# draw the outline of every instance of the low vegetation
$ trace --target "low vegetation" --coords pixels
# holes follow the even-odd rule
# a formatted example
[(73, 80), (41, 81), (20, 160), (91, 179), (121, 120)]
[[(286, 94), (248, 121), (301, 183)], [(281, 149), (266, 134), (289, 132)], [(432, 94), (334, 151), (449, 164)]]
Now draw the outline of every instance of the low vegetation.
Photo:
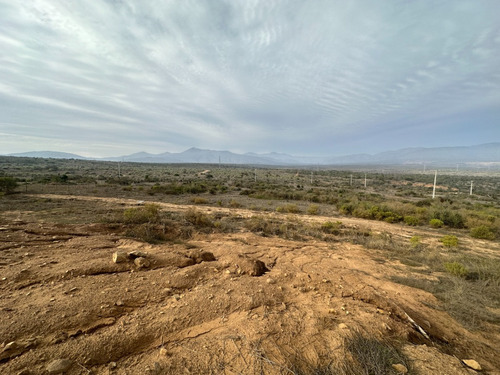
[[(435, 200), (430, 198), (429, 182), (433, 176), (414, 170), (369, 173), (367, 189), (359, 182), (365, 171), (322, 170), (310, 172), (293, 169), (251, 169), (243, 167), (180, 165), (159, 165), (122, 163), (119, 177), (115, 163), (107, 162), (48, 160), (0, 157), (3, 162), (0, 172), (0, 191), (4, 224), (10, 220), (18, 205), (28, 205), (32, 216), (42, 221), (49, 217), (58, 224), (98, 223), (101, 229), (126, 237), (154, 244), (183, 245), (196, 241), (197, 235), (250, 232), (263, 237), (275, 237), (300, 242), (324, 241), (328, 247), (334, 248), (336, 243), (346, 243), (352, 248), (370, 253), (380, 262), (386, 262), (400, 273), (390, 277), (392, 281), (427, 291), (435, 296), (432, 308), (445, 311), (469, 330), (484, 330), (500, 324), (500, 254), (475, 252), (474, 244), (480, 243), (485, 248), (497, 249), (500, 236), (500, 189), (495, 178), (475, 171), (475, 194), (470, 197), (464, 176), (450, 171), (442, 176)], [(341, 359), (324, 354), (313, 360), (299, 352), (289, 352), (286, 358), (276, 358), (260, 349), (251, 360), (289, 374), (395, 374), (394, 364), (402, 364), (410, 374), (416, 372), (401, 350), (400, 343), (352, 331), (344, 340), (345, 356)], [(69, 198), (65, 204), (40, 194), (55, 194), (129, 199), (126, 206), (101, 207), (79, 206)], [(167, 209), (165, 204), (182, 206), (189, 205), (189, 209)]]

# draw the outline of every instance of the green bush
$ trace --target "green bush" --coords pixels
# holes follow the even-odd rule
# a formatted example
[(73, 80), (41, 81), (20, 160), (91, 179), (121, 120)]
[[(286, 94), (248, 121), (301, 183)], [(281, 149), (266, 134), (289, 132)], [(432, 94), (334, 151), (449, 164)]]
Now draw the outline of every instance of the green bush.
[(414, 226), (420, 225), (419, 224), (419, 219), (417, 217), (413, 216), (404, 216), (404, 221), (407, 225)]
[(467, 268), (465, 266), (458, 262), (448, 262), (444, 264), (445, 270), (452, 275), (457, 277), (466, 278), (469, 272)]
[(471, 237), (481, 239), (494, 240), (496, 236), (495, 235), (491, 228), (485, 225), (480, 225), (482, 226), (475, 227), (470, 230), (470, 233)]
[(0, 191), (5, 193), (6, 194), (11, 194), (15, 189), (18, 185), (16, 180), (14, 178), (10, 177), (0, 177)]
[(431, 227), (436, 228), (440, 228), (445, 224), (439, 219), (431, 219), (429, 223)]
[(412, 248), (417, 248), (421, 246), (421, 237), (416, 235), (410, 238), (410, 244)]
[(441, 240), (441, 241), (445, 247), (457, 247), (458, 245), (458, 239), (456, 236), (452, 235), (445, 235)]
[(442, 221), (444, 225), (453, 228), (465, 228), (465, 221), (461, 214), (457, 212), (453, 212), (449, 210), (445, 209), (443, 210), (439, 210), (435, 211), (432, 215), (432, 219), (438, 219)]

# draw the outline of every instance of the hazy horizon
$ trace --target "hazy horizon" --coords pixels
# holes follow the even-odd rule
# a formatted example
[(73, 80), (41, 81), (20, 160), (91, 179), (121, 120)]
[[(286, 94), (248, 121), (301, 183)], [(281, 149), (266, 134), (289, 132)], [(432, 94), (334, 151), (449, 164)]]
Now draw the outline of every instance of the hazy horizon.
[(500, 24), (497, 19), (500, 12), (500, 2), (492, 0), (440, 2), (376, 2), (360, 0), (347, 3), (322, 0), (311, 2), (292, 1), (212, 2), (183, 1), (158, 4), (152, 1), (102, 0), (81, 3), (58, 0), (15, 2), (0, 0), (0, 154), (50, 150), (97, 157), (125, 155), (143, 151), (148, 153), (181, 152), (191, 147), (246, 153), (274, 152), (308, 156), (368, 154), (411, 147), (438, 147), (469, 146), (500, 141)]

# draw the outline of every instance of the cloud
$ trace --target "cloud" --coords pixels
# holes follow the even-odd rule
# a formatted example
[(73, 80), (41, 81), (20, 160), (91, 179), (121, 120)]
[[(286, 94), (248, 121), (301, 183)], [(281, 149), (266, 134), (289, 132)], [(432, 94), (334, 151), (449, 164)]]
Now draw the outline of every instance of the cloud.
[[(47, 148), (51, 139), (65, 140), (72, 149), (65, 149), (63, 140), (59, 150), (103, 155), (120, 150), (124, 153), (143, 150), (151, 152), (180, 151), (191, 146), (246, 151), (276, 151), (306, 154), (328, 154), (335, 144), (336, 153), (354, 151), (350, 145), (372, 152), (407, 146), (427, 146), (404, 134), (431, 126), (440, 134), (459, 129), (452, 137), (459, 144), (491, 141), (491, 117), (500, 106), (500, 26), (497, 21), (500, 4), (494, 0), (441, 2), (375, 2), (364, 0), (351, 2), (313, 1), (232, 1), (202, 2), (191, 0), (166, 2), (121, 0), (78, 2), (59, 0), (37, 0), (21, 2), (0, 1), (0, 132), (10, 136), (0, 139), (0, 149), (5, 153)], [(475, 127), (476, 134), (472, 139), (459, 118), (467, 118)], [(500, 139), (500, 128), (493, 136)]]

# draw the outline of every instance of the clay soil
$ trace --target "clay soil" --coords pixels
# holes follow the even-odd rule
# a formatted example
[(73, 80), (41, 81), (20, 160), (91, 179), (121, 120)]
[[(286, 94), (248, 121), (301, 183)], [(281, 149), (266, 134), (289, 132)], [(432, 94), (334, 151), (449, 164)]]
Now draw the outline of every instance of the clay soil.
[[(47, 374), (47, 364), (58, 358), (69, 358), (73, 363), (66, 374), (293, 374), (294, 361), (313, 365), (325, 361), (341, 361), (348, 355), (344, 343), (355, 332), (378, 339), (398, 342), (411, 364), (411, 374), (476, 374), (462, 363), (462, 359), (474, 359), (483, 367), (483, 373), (500, 374), (499, 328), (472, 331), (465, 328), (439, 307), (440, 303), (432, 294), (390, 281), (392, 276), (433, 277), (422, 273), (414, 273), (399, 261), (386, 259), (380, 253), (349, 242), (295, 241), (261, 235), (243, 230), (233, 233), (195, 233), (188, 240), (151, 244), (128, 238), (117, 229), (98, 220), (101, 214), (137, 205), (133, 200), (94, 197), (25, 195), (1, 200), (0, 224), (0, 374)], [(416, 234), (437, 242), (437, 234), (431, 230), (357, 219), (304, 216), (303, 221), (341, 220), (346, 225), (408, 238)], [(132, 262), (113, 264), (112, 254), (117, 251), (142, 251), (150, 262), (149, 267), (139, 268)], [(498, 251), (498, 243), (468, 239), (475, 252), (494, 253)], [(207, 213), (222, 211), (239, 217), (252, 217), (253, 211), (202, 206)], [(264, 262), (268, 271), (259, 276), (252, 275), (251, 266), (256, 259)], [(192, 262), (193, 253), (211, 252), (216, 260)], [(186, 211), (189, 206), (160, 203), (162, 211)], [(271, 213), (272, 217), (292, 220), (291, 216)]]

